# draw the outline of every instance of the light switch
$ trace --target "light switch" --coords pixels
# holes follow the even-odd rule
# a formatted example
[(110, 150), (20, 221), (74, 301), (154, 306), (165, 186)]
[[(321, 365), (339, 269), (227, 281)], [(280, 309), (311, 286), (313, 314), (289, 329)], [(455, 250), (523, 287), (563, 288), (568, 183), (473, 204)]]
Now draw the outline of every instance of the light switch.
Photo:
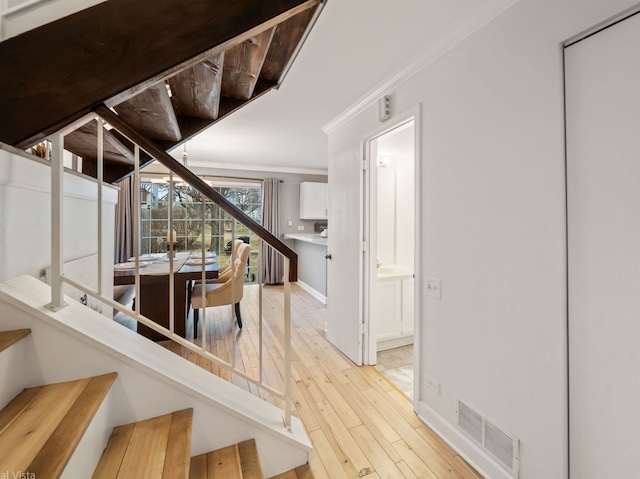
[(287, 223), (288, 227), (292, 227), (293, 226), (293, 222), (290, 218)]
[(424, 291), (425, 295), (430, 296), (436, 299), (441, 300), (441, 280), (436, 278), (424, 276)]

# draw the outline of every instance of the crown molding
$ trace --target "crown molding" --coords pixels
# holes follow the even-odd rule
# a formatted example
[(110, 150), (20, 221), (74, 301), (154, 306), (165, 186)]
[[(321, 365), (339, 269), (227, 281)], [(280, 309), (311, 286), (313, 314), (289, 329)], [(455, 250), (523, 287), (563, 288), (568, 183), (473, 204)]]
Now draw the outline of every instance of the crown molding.
[(433, 43), (428, 45), (421, 51), (413, 57), (401, 68), (388, 77), (380, 84), (371, 90), (339, 115), (321, 128), (328, 135), (355, 117), (367, 108), (378, 101), (383, 96), (389, 94), (403, 83), (467, 38), (520, 0), (496, 0), (475, 10), (456, 23), (452, 29)]
[(190, 161), (188, 162), (189, 167), (213, 169), (230, 170), (277, 173), (283, 173), (307, 175), (317, 175), (328, 176), (328, 169), (321, 169), (294, 167), (289, 167), (274, 165), (269, 165), (230, 163), (202, 162)]

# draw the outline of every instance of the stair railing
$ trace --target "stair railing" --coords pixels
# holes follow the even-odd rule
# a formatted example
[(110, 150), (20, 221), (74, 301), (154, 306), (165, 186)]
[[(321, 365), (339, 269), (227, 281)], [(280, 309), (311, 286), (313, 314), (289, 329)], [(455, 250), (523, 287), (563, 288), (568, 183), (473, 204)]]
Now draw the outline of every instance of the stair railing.
[[(284, 424), (287, 430), (291, 431), (291, 394), (292, 390), (291, 357), (291, 282), (297, 281), (297, 254), (204, 181), (170, 156), (160, 147), (131, 128), (108, 108), (101, 106), (94, 113), (86, 115), (50, 137), (51, 149), (51, 183), (52, 199), (51, 203), (52, 235), (51, 239), (52, 257), (51, 273), (52, 299), (49, 308), (55, 311), (64, 307), (63, 284), (67, 284), (144, 325), (171, 340), (270, 393), (284, 402)], [(174, 174), (201, 193), (203, 211), (205, 198), (216, 204), (233, 218), (232, 244), (236, 237), (235, 222), (239, 221), (258, 237), (261, 243), (258, 255), (259, 309), (259, 370), (257, 378), (235, 366), (235, 354), (231, 355), (231, 362), (211, 353), (207, 343), (207, 316), (205, 307), (202, 316), (202, 344), (198, 345), (175, 333), (174, 303), (174, 243), (169, 241), (169, 327), (165, 328), (140, 313), (141, 295), (140, 252), (140, 157), (143, 150), (171, 170), (169, 206), (173, 195)], [(102, 197), (104, 162), (104, 147), (103, 128), (106, 122), (134, 143), (134, 212), (135, 304), (132, 310), (105, 295), (102, 281), (102, 259), (106, 253), (113, 256), (113, 252), (105, 251), (102, 239), (103, 208)], [(97, 253), (98, 261), (98, 279), (97, 288), (91, 287), (64, 274), (63, 231), (64, 165), (64, 137), (88, 122), (98, 120), (97, 155), (97, 173), (98, 195), (97, 207), (98, 237)], [(262, 287), (262, 246), (268, 246), (282, 255), (284, 266), (283, 318), (284, 322), (282, 378), (284, 385), (281, 390), (270, 385), (264, 380), (263, 367), (263, 326)], [(205, 259), (205, 231), (203, 214), (201, 252)], [(205, 286), (207, 278), (203, 259), (201, 281)], [(202, 304), (207, 305), (203, 286)], [(231, 256), (231, 267), (235, 268), (235, 258)], [(170, 205), (169, 215), (171, 222), (173, 214)]]

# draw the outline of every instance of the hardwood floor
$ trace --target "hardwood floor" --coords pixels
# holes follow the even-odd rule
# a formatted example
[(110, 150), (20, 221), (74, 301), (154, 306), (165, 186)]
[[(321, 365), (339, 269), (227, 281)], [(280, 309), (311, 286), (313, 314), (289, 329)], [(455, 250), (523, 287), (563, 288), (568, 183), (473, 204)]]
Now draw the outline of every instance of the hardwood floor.
[[(446, 478), (469, 479), (482, 478), (417, 417), (408, 398), (373, 367), (357, 367), (324, 338), (326, 307), (293, 283), (292, 290), (293, 398), (293, 413), (302, 420), (314, 446), (310, 462), (315, 479), (365, 478), (370, 479), (442, 479)], [(231, 323), (231, 307), (211, 308), (207, 311), (207, 339), (213, 352), (255, 377), (259, 374), (258, 286), (245, 286), (245, 296), (242, 302), (243, 329), (239, 334)], [(282, 384), (282, 349), (279, 344), (283, 329), (282, 306), (282, 287), (270, 286), (263, 289), (264, 341), (264, 375), (268, 383), (279, 388)], [(282, 402), (247, 382), (173, 343), (164, 343), (168, 348), (208, 370), (282, 408)], [(192, 321), (187, 336), (193, 338)]]

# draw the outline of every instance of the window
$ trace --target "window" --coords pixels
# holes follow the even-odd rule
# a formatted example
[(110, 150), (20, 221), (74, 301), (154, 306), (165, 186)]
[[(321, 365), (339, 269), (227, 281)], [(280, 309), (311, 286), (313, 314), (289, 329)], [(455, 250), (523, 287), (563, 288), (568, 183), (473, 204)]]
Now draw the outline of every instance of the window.
[[(169, 227), (169, 183), (154, 180), (141, 182), (141, 221), (142, 241), (141, 250), (143, 254), (166, 252)], [(202, 247), (202, 194), (190, 186), (174, 184), (172, 203), (173, 223), (172, 228), (176, 233), (177, 243), (175, 247), (176, 251), (200, 251)], [(204, 241), (206, 251), (216, 251), (220, 266), (228, 262), (231, 252), (233, 222), (231, 217), (214, 203), (206, 200), (204, 209), (205, 227)], [(262, 211), (262, 194), (261, 185), (257, 183), (226, 183), (212, 184), (215, 189), (254, 220), (260, 222)], [(247, 227), (237, 222), (235, 236), (251, 245), (252, 249), (245, 281), (254, 283), (257, 279), (257, 267), (259, 238), (249, 231)]]

